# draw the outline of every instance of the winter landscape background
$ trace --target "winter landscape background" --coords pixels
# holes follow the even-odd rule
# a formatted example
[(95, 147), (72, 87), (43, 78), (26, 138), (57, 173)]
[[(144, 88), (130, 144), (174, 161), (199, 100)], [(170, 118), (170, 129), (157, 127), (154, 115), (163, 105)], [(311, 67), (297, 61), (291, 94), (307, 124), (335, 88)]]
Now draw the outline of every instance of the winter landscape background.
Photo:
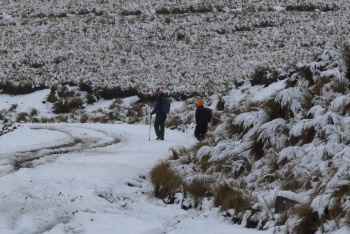
[[(119, 222), (103, 228), (100, 224), (121, 214), (130, 228), (120, 231), (129, 233), (195, 233), (190, 222), (197, 219), (198, 232), (219, 233), (246, 227), (245, 232), (290, 233), (347, 233), (350, 222), (349, 131), (350, 111), (349, 86), (350, 50), (348, 32), (350, 28), (348, 1), (190, 1), (76, 1), (6, 0), (0, 2), (0, 64), (1, 180), (3, 199), (1, 206), (1, 228), (7, 233), (96, 233), (102, 230), (111, 233), (123, 225)], [(148, 141), (150, 114), (155, 99), (154, 92), (157, 87), (163, 89), (172, 101), (172, 108), (166, 123), (169, 136), (163, 143)], [(207, 105), (215, 111), (206, 141), (198, 143), (193, 140), (195, 102), (202, 97)], [(154, 222), (161, 216), (151, 212), (147, 221), (134, 214), (156, 209), (158, 205), (164, 207), (165, 221)], [(165, 228), (169, 219), (180, 224), (172, 223), (173, 230)], [(89, 221), (98, 219), (98, 225), (88, 225)], [(73, 209), (69, 206), (79, 200), (80, 204)], [(125, 218), (125, 211), (136, 212)], [(137, 222), (144, 228), (134, 230)], [(212, 222), (215, 229), (203, 224)], [(156, 202), (156, 207), (144, 208)], [(130, 207), (125, 200), (137, 205)], [(87, 205), (92, 200), (94, 209)], [(54, 174), (58, 170), (67, 173)]]

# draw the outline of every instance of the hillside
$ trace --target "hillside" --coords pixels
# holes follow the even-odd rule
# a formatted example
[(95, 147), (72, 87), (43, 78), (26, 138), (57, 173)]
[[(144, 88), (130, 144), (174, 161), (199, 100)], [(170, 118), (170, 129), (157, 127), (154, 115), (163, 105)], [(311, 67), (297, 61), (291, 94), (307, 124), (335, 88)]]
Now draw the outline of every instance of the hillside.
[[(0, 17), (0, 88), (3, 94), (25, 94), (40, 90), (47, 93), (47, 99), (40, 101), (30, 109), (21, 110), (21, 98), (3, 105), (1, 122), (87, 122), (148, 124), (155, 88), (162, 88), (172, 100), (172, 109), (167, 122), (167, 128), (192, 133), (194, 125), (194, 102), (201, 97), (215, 112), (207, 139), (188, 149), (174, 149), (168, 160), (155, 165), (150, 178), (155, 187), (155, 195), (169, 203), (174, 203), (179, 194), (183, 194), (182, 209), (202, 209), (203, 198), (212, 199), (213, 205), (219, 207), (227, 219), (250, 228), (263, 229), (274, 228), (274, 233), (333, 233), (338, 229), (350, 226), (349, 185), (350, 151), (349, 147), (350, 101), (349, 97), (350, 41), (348, 34), (350, 27), (348, 1), (261, 1), (183, 1), (179, 2), (145, 1), (136, 2), (120, 1), (50, 1), (44, 4), (38, 0), (18, 2), (2, 1), (0, 7), (3, 11)], [(170, 185), (158, 177), (175, 182)]]
[(156, 87), (161, 87), (173, 96), (184, 98), (195, 94), (208, 95), (217, 93), (225, 94), (243, 80), (248, 79), (256, 72), (269, 70), (273, 79), (286, 77), (297, 61), (310, 61), (325, 49), (332, 49), (346, 41), (349, 28), (348, 17), (349, 2), (344, 0), (330, 3), (326, 1), (288, 1), (287, 5), (284, 1), (217, 1), (213, 2), (205, 1), (164, 2), (160, 1), (98, 1), (74, 1), (68, 0), (43, 2), (39, 0), (24, 1), (1, 1), (0, 6), (2, 10), (0, 17), (1, 56), (0, 67), (0, 83), (6, 92), (13, 93), (28, 92), (58, 83), (68, 82), (81, 85), (85, 90), (115, 89), (114, 97), (125, 97), (131, 93), (143, 95), (152, 94)]

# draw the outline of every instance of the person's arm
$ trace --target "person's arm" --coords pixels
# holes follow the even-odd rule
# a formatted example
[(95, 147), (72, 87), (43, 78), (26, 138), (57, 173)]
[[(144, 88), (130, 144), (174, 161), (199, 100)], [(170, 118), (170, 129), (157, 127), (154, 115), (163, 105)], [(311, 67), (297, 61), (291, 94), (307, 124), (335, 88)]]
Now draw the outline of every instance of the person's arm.
[(151, 115), (155, 114), (159, 111), (160, 107), (160, 98), (158, 98), (155, 105), (154, 109), (151, 114)]

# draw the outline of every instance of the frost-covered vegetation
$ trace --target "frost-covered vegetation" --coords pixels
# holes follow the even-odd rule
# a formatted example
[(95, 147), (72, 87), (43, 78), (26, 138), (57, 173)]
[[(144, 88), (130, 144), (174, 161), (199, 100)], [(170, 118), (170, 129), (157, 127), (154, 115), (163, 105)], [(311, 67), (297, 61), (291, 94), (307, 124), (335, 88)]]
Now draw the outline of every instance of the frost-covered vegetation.
[[(68, 0), (44, 2), (40, 0), (13, 1), (5, 0), (0, 2), (0, 86), (4, 93), (14, 94), (29, 93), (39, 89), (50, 88), (51, 92), (45, 101), (51, 104), (54, 116), (43, 117), (34, 110), (18, 114), (14, 106), (1, 111), (2, 120), (8, 118), (28, 122), (113, 122), (148, 123), (147, 115), (151, 108), (154, 90), (161, 86), (179, 107), (173, 109), (167, 122), (169, 128), (190, 132), (193, 125), (194, 104), (197, 97), (202, 97), (216, 112), (206, 141), (199, 143), (191, 149), (174, 149), (170, 159), (155, 166), (150, 176), (157, 196), (169, 203), (177, 202), (181, 193), (183, 209), (200, 209), (202, 198), (210, 198), (230, 220), (236, 223), (246, 223), (247, 227), (260, 229), (275, 228), (276, 233), (331, 233), (340, 227), (349, 226), (350, 160), (349, 138), (350, 120), (350, 54), (348, 32), (350, 28), (350, 2), (345, 0), (331, 1), (189, 1), (76, 1)], [(87, 112), (87, 107), (103, 99), (114, 99), (109, 108)], [(139, 98), (131, 107), (125, 106), (121, 98), (134, 96)]]
[(312, 57), (321, 53), (323, 49), (341, 45), (347, 37), (348, 25), (348, 1), (334, 1), (330, 3), (323, 1), (214, 1), (186, 1), (182, 2), (162, 1), (76, 1), (68, 0), (44, 2), (40, 0), (12, 1), (5, 0), (0, 2), (0, 35), (1, 39), (0, 50), (0, 75), (1, 85), (8, 93), (28, 92), (33, 89), (47, 87), (56, 82), (69, 82), (77, 84), (84, 84), (85, 89), (90, 90), (120, 88), (119, 92), (115, 92), (115, 96), (127, 96), (123, 91), (135, 89), (139, 95), (152, 94), (156, 87), (162, 87), (169, 93), (183, 98), (198, 93), (204, 95), (218, 93), (225, 94), (243, 79), (249, 78), (257, 68), (265, 67), (274, 72), (276, 78), (284, 78), (289, 72), (290, 67), (298, 61), (309, 61)]

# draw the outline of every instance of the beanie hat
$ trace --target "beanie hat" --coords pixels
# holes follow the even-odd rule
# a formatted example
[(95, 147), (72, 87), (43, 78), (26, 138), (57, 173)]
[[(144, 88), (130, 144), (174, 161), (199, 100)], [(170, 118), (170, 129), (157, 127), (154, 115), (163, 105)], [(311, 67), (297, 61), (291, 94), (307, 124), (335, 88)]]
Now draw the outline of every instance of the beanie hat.
[(203, 106), (204, 105), (204, 101), (201, 99), (197, 101), (197, 105), (199, 106)]
[(161, 90), (157, 90), (155, 94), (158, 95), (164, 94), (163, 93), (163, 91)]

